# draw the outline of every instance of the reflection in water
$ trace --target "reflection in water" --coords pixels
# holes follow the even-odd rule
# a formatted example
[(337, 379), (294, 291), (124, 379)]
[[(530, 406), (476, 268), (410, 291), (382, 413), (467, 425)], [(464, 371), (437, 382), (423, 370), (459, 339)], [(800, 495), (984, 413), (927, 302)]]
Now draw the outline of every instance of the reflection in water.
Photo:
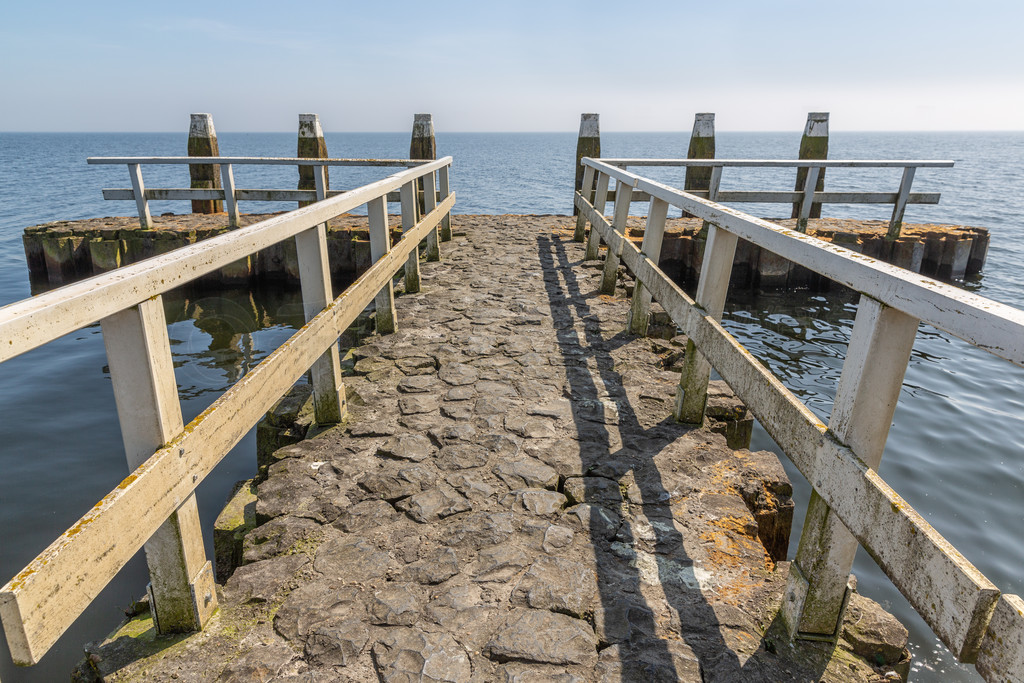
[[(274, 286), (270, 287), (230, 289), (211, 292), (197, 289), (193, 292), (178, 290), (165, 298), (165, 310), (168, 320), (171, 346), (180, 396), (184, 400), (207, 394), (220, 394), (240, 379), (280, 343), (304, 323), (301, 294), (297, 287)], [(274, 343), (258, 343), (253, 337), (273, 338)]]

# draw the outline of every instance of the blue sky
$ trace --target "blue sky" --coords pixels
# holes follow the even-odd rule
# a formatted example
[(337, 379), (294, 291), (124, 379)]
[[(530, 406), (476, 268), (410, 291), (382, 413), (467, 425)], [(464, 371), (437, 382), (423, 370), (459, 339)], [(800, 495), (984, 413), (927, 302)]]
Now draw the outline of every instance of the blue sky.
[(8, 0), (0, 11), (0, 131), (176, 131), (186, 129), (189, 112), (211, 111), (220, 131), (293, 131), (299, 112), (317, 112), (327, 131), (405, 131), (415, 112), (433, 112), (438, 131), (569, 131), (577, 128), (581, 111), (599, 111), (604, 131), (689, 130), (695, 111), (715, 111), (718, 130), (800, 130), (807, 111), (830, 111), (832, 130), (1024, 130), (1024, 2), (805, 2), (571, 2), (520, 0), (513, 2), (210, 2), (57, 2)]

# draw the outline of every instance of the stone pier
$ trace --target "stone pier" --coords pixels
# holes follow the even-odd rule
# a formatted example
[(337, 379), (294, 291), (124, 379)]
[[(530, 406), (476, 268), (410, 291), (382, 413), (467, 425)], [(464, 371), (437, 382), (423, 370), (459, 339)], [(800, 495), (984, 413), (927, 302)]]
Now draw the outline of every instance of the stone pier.
[(348, 354), (349, 421), (324, 432), (311, 423), (305, 388), (282, 400), (264, 427), (259, 467), (221, 520), (218, 537), (229, 546), (216, 556), (240, 567), (218, 567), (220, 610), (203, 633), (165, 639), (155, 635), (145, 609), (105, 642), (91, 645), (79, 676), (110, 681), (685, 681), (880, 680), (907, 674), (906, 630), (874, 603), (855, 594), (839, 644), (785, 642), (777, 618), (788, 569), (786, 557), (792, 512), (791, 487), (775, 454), (747, 450), (750, 417), (724, 385), (713, 387), (710, 416), (702, 429), (688, 429), (670, 419), (685, 339), (634, 337), (624, 332), (630, 303), (621, 287), (614, 296), (599, 295), (600, 270), (585, 263), (569, 217), (456, 216), (454, 241), (442, 244), (442, 262), (422, 263), (420, 292), (396, 296), (397, 332), (367, 337)]

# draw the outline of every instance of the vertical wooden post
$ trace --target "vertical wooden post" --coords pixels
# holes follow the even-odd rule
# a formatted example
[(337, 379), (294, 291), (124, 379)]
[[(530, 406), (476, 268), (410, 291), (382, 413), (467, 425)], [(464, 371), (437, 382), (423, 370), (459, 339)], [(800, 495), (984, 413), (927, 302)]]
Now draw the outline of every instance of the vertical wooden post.
[[(450, 165), (447, 165), (438, 170), (439, 189), (442, 200), (446, 198), (450, 195)], [(452, 238), (451, 215), (450, 211), (442, 218), (440, 235), (442, 241), (450, 241)]]
[[(424, 215), (434, 210), (437, 204), (436, 199), (435, 178), (433, 172), (422, 177), (423, 189), (424, 211)], [(440, 255), (438, 227), (436, 227), (428, 233), (426, 239), (426, 261), (441, 261)]]
[[(797, 225), (797, 231), (806, 233), (808, 220), (812, 212), (813, 204), (813, 197), (818, 180), (824, 172), (825, 169), (818, 167), (811, 167), (803, 169), (806, 173), (802, 190), (803, 194), (799, 205)], [(820, 214), (820, 204), (819, 206), (819, 216)]]
[[(103, 319), (101, 325), (128, 465), (132, 471), (183, 431), (183, 424), (173, 368), (162, 298), (156, 295), (147, 301)], [(158, 633), (174, 633), (201, 630), (217, 605), (212, 566), (205, 556), (195, 494), (189, 496), (145, 545), (151, 581), (149, 590)]]
[[(594, 186), (595, 170), (593, 167), (587, 166), (584, 171), (581, 189), (581, 193), (592, 205), (594, 202)], [(586, 219), (584, 215), (577, 211), (577, 219), (574, 234), (574, 242), (583, 242), (585, 238), (585, 233)], [(574, 198), (574, 209), (575, 207), (575, 196)]]
[(901, 230), (906, 206), (917, 167), (909, 166), (904, 168), (898, 192), (891, 219), (889, 225), (886, 240), (893, 241), (899, 238)]
[[(415, 114), (410, 145), (409, 159), (423, 159), (436, 160), (436, 144), (434, 128), (431, 114)], [(418, 204), (420, 211), (425, 213), (425, 204), (423, 200), (424, 186), (424, 180), (417, 180)]]
[[(624, 236), (628, 233), (627, 222), (632, 197), (633, 185), (616, 179), (616, 188), (612, 228)], [(600, 290), (601, 294), (613, 295), (615, 288), (621, 254), (622, 242), (618, 250), (613, 250), (610, 244), (606, 254)]]
[[(326, 240), (326, 224), (321, 224), (295, 235), (295, 240), (305, 321), (309, 321), (324, 309), (327, 304), (333, 300), (333, 295)], [(346, 392), (342, 379), (338, 347), (335, 342), (310, 368), (314, 399), (314, 412), (317, 423), (322, 425), (339, 423), (345, 418), (347, 411)], [(308, 167), (312, 173), (318, 201), (326, 197), (326, 169), (322, 166)]]
[[(712, 224), (709, 228), (700, 278), (695, 300), (712, 318), (721, 319), (727, 295), (737, 241), (737, 236)], [(674, 418), (680, 422), (690, 424), (702, 424), (707, 397), (707, 387), (710, 376), (710, 364), (698, 350), (692, 340), (688, 340), (678, 389)]]
[[(219, 148), (211, 113), (199, 113), (191, 115), (190, 126), (187, 147), (187, 156), (219, 156)], [(215, 189), (220, 187), (220, 173), (218, 165), (204, 164), (190, 164), (189, 168), (190, 178), (190, 187), (194, 189)], [(192, 212), (206, 214), (223, 212), (222, 202), (218, 200), (192, 200)]]
[[(870, 469), (878, 469), (918, 327), (918, 319), (862, 295), (860, 301), (828, 428), (839, 441), (846, 444)], [(815, 491), (811, 498), (796, 557), (792, 564), (781, 614), (792, 637), (803, 637), (833, 639), (837, 636), (847, 601), (847, 582), (858, 544)]]
[[(597, 213), (603, 215), (606, 205), (608, 188), (610, 179), (608, 175), (597, 171), (596, 176), (594, 206)], [(599, 231), (592, 225), (588, 239), (585, 253), (584, 260), (596, 260), (599, 256), (599, 249), (601, 241)]]
[[(413, 228), (418, 221), (418, 204), (416, 200), (416, 180), (403, 184), (400, 190), (402, 225), (403, 235)], [(405, 268), (405, 293), (411, 293), (420, 292), (419, 253), (418, 246), (410, 252)]]
[[(829, 112), (812, 112), (808, 115), (803, 135), (801, 140), (798, 158), (802, 160), (823, 160), (828, 158)], [(799, 192), (805, 189), (808, 169), (802, 168), (797, 171), (795, 190)], [(813, 203), (807, 217), (814, 218), (821, 218), (821, 203)], [(814, 190), (818, 192), (824, 191), (824, 169), (820, 170)], [(800, 203), (796, 202), (793, 206), (791, 218), (799, 218)]]
[[(576, 152), (575, 177), (575, 192), (582, 188), (583, 170), (580, 162), (583, 157), (599, 158), (601, 153), (599, 123), (599, 115), (595, 113), (582, 113)], [(573, 201), (573, 216), (578, 215), (578, 210)]]
[[(297, 158), (327, 158), (328, 154), (322, 128), (317, 114), (299, 114), (299, 120), (297, 144)], [(315, 166), (298, 166), (299, 178), (297, 189), (302, 190), (316, 190), (316, 177)], [(325, 188), (329, 188), (329, 177), (325, 167), (318, 167), (323, 169)], [(300, 201), (297, 206), (302, 207), (311, 203)]]
[[(390, 232), (388, 221), (386, 197), (379, 197), (368, 202), (367, 206), (371, 247), (371, 259), (374, 263), (389, 252), (391, 247)], [(376, 331), (380, 334), (386, 334), (394, 332), (396, 328), (396, 314), (394, 304), (393, 282), (390, 278), (387, 283), (376, 296), (375, 300), (376, 316)]]
[[(687, 154), (687, 159), (715, 159), (715, 113), (696, 113)], [(688, 192), (709, 190), (712, 172), (712, 168), (706, 167), (686, 167), (684, 190)], [(684, 216), (691, 216), (684, 212)]]
[(238, 228), (240, 225), (240, 217), (235, 195), (235, 186), (233, 176), (232, 164), (222, 164), (220, 168), (225, 198), (225, 208), (228, 214), (229, 224), (229, 228)]
[(131, 180), (139, 217), (140, 225), (142, 229), (150, 229), (154, 226), (148, 205), (148, 201), (145, 195), (145, 188), (141, 172), (141, 166), (138, 164), (128, 164), (128, 167)]
[[(659, 262), (669, 204), (657, 197), (651, 197), (641, 251), (646, 258), (655, 264)], [(637, 279), (635, 284), (627, 326), (631, 334), (643, 336), (647, 334), (649, 323), (649, 310), (652, 297), (650, 291)]]

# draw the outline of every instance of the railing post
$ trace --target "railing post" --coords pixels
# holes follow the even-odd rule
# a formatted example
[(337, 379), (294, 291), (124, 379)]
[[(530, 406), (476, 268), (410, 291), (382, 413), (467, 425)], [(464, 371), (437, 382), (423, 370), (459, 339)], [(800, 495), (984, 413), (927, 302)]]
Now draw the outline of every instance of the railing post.
[[(418, 223), (418, 207), (416, 187), (416, 180), (403, 184), (400, 191), (402, 228), (403, 236)], [(418, 244), (410, 253), (405, 266), (405, 274), (404, 281), (406, 293), (420, 292), (419, 253)]]
[[(438, 169), (439, 189), (442, 200), (447, 198), (450, 194), (450, 164)], [(452, 239), (451, 214), (449, 211), (442, 219), (440, 236), (442, 241), (449, 241)]]
[[(687, 154), (687, 159), (713, 159), (715, 155), (715, 113), (696, 113)], [(685, 171), (684, 190), (688, 192), (709, 190), (710, 186), (712, 170), (706, 167), (691, 167), (687, 166)], [(691, 214), (684, 212), (684, 217), (690, 217)]]
[(128, 164), (128, 167), (131, 180), (141, 227), (143, 229), (150, 229), (154, 226), (148, 205), (148, 201), (145, 196), (145, 188), (141, 172), (141, 166), (138, 164)]
[(903, 222), (905, 210), (917, 167), (909, 166), (904, 168), (898, 192), (891, 219), (889, 225), (886, 240), (893, 241), (899, 238)]
[[(803, 160), (824, 160), (828, 158), (829, 112), (812, 112), (808, 114), (800, 145), (798, 159)], [(797, 172), (795, 187), (796, 192), (802, 191), (807, 186), (805, 181), (808, 169), (800, 168)], [(811, 206), (808, 217), (818, 219), (821, 215), (821, 205), (818, 203)], [(815, 191), (824, 191), (824, 171), (822, 170), (815, 185)], [(800, 218), (800, 207), (799, 203), (794, 203), (791, 218)]]
[[(211, 157), (219, 156), (219, 147), (211, 113), (205, 113), (191, 114), (187, 151), (188, 156)], [(193, 189), (216, 189), (220, 187), (220, 175), (216, 164), (189, 164), (190, 186)], [(222, 203), (217, 200), (192, 200), (192, 212), (206, 214), (219, 213), (222, 209)]]
[[(424, 214), (428, 214), (436, 208), (437, 203), (436, 199), (437, 195), (435, 187), (435, 178), (433, 172), (422, 177), (424, 206)], [(441, 261), (440, 255), (438, 227), (436, 227), (429, 231), (426, 238), (426, 261)]]
[[(799, 206), (797, 228), (798, 232), (806, 232), (808, 220), (812, 212), (813, 201), (813, 197), (818, 178), (824, 169), (817, 167), (811, 167), (806, 169), (805, 184), (804, 182), (803, 193)], [(819, 216), (820, 214), (820, 204), (819, 206)]]
[[(627, 223), (632, 197), (633, 185), (617, 180), (612, 228), (624, 236), (627, 234)], [(610, 243), (606, 253), (600, 289), (601, 294), (613, 295), (615, 288), (623, 243), (621, 242), (618, 250), (613, 250)]]
[(235, 195), (235, 186), (233, 176), (232, 164), (221, 164), (221, 170), (222, 184), (225, 197), (225, 208), (228, 214), (229, 228), (236, 228), (240, 227), (240, 217)]
[[(329, 302), (333, 301), (333, 295), (326, 240), (326, 222), (297, 234), (295, 240), (305, 321), (309, 321), (323, 310)], [(332, 344), (326, 353), (315, 362), (310, 369), (314, 399), (314, 414), (317, 423), (323, 425), (340, 423), (345, 417), (347, 412), (346, 391), (342, 381), (338, 344)], [(318, 201), (326, 197), (326, 170), (324, 166), (313, 166), (312, 170)]]
[[(669, 204), (657, 197), (651, 197), (641, 250), (642, 255), (655, 264), (659, 262)], [(649, 324), (649, 312), (652, 295), (638, 278), (635, 283), (627, 326), (631, 334), (642, 336), (646, 335)]]
[[(610, 177), (606, 174), (596, 170), (595, 196), (593, 204), (596, 212), (602, 215), (604, 214)], [(592, 225), (588, 239), (585, 253), (584, 260), (594, 260), (598, 259), (601, 240), (599, 231)]]
[[(583, 178), (581, 188), (581, 193), (592, 205), (595, 200), (593, 199), (595, 168), (588, 166), (584, 169)], [(586, 219), (583, 213), (578, 213), (574, 234), (574, 242), (584, 242), (585, 234)], [(575, 206), (575, 196), (574, 198), (574, 208)]]
[[(388, 223), (387, 204), (385, 197), (379, 197), (367, 203), (372, 262), (376, 262), (391, 250), (390, 231)], [(396, 326), (396, 315), (394, 303), (393, 281), (390, 277), (387, 283), (375, 297), (376, 317), (376, 331), (380, 334), (394, 333)], [(402, 187), (404, 200), (407, 186), (411, 188), (410, 183)]]
[[(299, 114), (299, 121), (297, 143), (297, 158), (327, 158), (328, 154), (323, 131), (317, 114)], [(318, 172), (314, 166), (298, 165), (299, 179), (297, 189), (302, 190), (312, 190), (317, 188), (318, 178), (322, 181), (325, 191), (329, 186), (329, 177), (325, 168), (321, 166)], [(297, 203), (300, 208), (309, 204), (310, 202), (301, 201)], [(318, 200), (322, 199), (327, 195), (321, 196), (318, 192)]]
[[(576, 192), (582, 188), (583, 170), (580, 162), (583, 157), (600, 158), (601, 153), (599, 123), (599, 115), (595, 113), (582, 113), (576, 152), (575, 176), (574, 187)], [(578, 211), (573, 200), (573, 215), (577, 215)]]
[[(436, 160), (436, 141), (432, 114), (414, 114), (414, 119), (410, 145), (409, 159), (423, 159)], [(424, 178), (419, 178), (416, 182), (418, 197), (417, 205), (424, 214), (428, 211), (423, 200), (423, 195), (425, 191)]]
[[(162, 297), (156, 296), (138, 305), (102, 319), (101, 324), (128, 465), (132, 471), (184, 430), (174, 374)], [(154, 619), (159, 633), (174, 633), (201, 630), (217, 605), (212, 566), (206, 559), (195, 496), (191, 494), (145, 545), (151, 581), (149, 588)]]
[[(696, 301), (706, 313), (716, 319), (722, 319), (735, 253), (737, 239), (735, 235), (712, 224), (709, 228), (701, 273), (696, 295)], [(692, 340), (688, 340), (684, 358), (684, 366), (680, 376), (674, 417), (679, 422), (690, 424), (702, 424), (707, 398), (707, 388), (710, 375), (710, 364), (698, 350)]]
[[(862, 294), (829, 423), (829, 430), (837, 439), (848, 446), (870, 469), (878, 469), (918, 327), (919, 320)], [(847, 584), (858, 543), (819, 496), (813, 491), (796, 556), (792, 564), (781, 614), (791, 636), (835, 640), (848, 599)]]

